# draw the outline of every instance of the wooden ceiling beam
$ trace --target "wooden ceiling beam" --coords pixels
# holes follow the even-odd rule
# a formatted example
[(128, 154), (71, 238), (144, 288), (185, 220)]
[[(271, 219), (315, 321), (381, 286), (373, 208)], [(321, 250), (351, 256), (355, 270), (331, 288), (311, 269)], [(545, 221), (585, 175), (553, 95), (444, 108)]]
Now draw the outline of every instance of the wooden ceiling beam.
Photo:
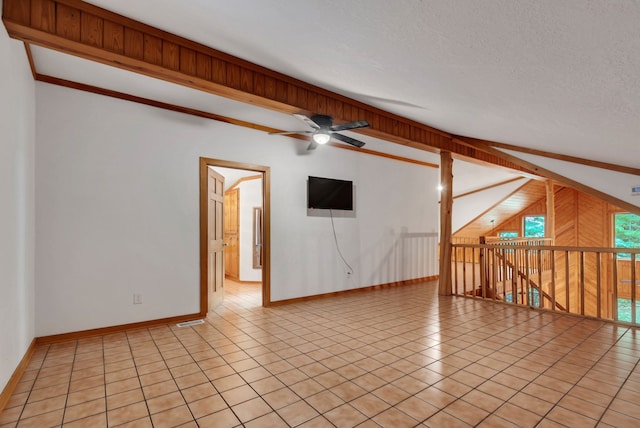
[(434, 152), (445, 151), (518, 170), (523, 168), (494, 155), (454, 141), (450, 134), (309, 84), (197, 43), (79, 0), (3, 0), (3, 20), (10, 37), (83, 58), (211, 93), (238, 101), (288, 114), (297, 113), (330, 115), (339, 123), (365, 119), (370, 123), (370, 128), (361, 128), (358, 132), (392, 142)]
[[(98, 87), (59, 78), (38, 73), (35, 71), (34, 80), (73, 89), (110, 97), (158, 108), (230, 124), (267, 133), (276, 133), (283, 132), (283, 129), (272, 128), (254, 123), (212, 113), (204, 111), (158, 101)], [(348, 144), (329, 142), (327, 146), (350, 151), (354, 151), (364, 154), (391, 159), (412, 164), (438, 169), (440, 165), (432, 163), (363, 148), (357, 148)], [(311, 138), (307, 135), (295, 134), (288, 134), (287, 137), (309, 142)]]
[(515, 181), (522, 180), (526, 177), (518, 176), (520, 177), (516, 177), (496, 183), (479, 188), (471, 191), (465, 192), (461, 194), (453, 196), (453, 200), (455, 200), (463, 197), (468, 196), (498, 187), (511, 183)]
[(640, 207), (576, 181), (547, 169), (541, 167), (525, 160), (499, 150), (491, 146), (489, 142), (460, 136), (455, 136), (454, 140), (461, 144), (467, 144), (485, 152), (504, 159), (506, 161), (516, 164), (541, 176), (546, 177), (564, 185), (609, 203), (615, 206), (635, 214), (640, 215)]
[[(609, 170), (616, 172), (636, 175), (640, 175), (640, 168), (637, 168), (588, 159), (567, 155), (519, 146), (487, 140), (483, 140), (469, 137), (464, 137), (466, 141), (471, 143), (474, 142), (485, 144), (496, 148), (525, 153), (548, 158), (594, 167)], [(453, 136), (454, 139), (459, 137)]]

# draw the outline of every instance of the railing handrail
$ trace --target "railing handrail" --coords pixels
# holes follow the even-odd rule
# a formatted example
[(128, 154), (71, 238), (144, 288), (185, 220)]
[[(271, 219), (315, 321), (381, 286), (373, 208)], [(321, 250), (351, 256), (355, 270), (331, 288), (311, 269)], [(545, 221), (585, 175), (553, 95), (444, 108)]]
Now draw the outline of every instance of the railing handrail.
[[(545, 250), (564, 251), (587, 252), (597, 252), (604, 253), (602, 252), (619, 253), (631, 253), (640, 254), (640, 248), (607, 247), (590, 247), (568, 246), (559, 246), (539, 245), (523, 246), (517, 246), (517, 250)], [(463, 248), (482, 248), (493, 249), (500, 246), (499, 244), (463, 244), (451, 243), (452, 246)], [(509, 249), (514, 249), (514, 246), (503, 246)]]
[[(479, 238), (477, 237), (473, 237), (455, 236), (453, 237), (452, 238), (452, 242), (453, 241), (457, 243), (479, 243)], [(460, 241), (458, 242), (455, 241)]]
[(554, 239), (547, 237), (514, 237), (504, 238), (489, 236), (485, 237), (485, 243), (494, 245), (506, 244), (510, 245), (519, 244), (524, 244), (532, 242), (536, 243), (532, 245), (540, 246), (539, 242), (553, 243)]

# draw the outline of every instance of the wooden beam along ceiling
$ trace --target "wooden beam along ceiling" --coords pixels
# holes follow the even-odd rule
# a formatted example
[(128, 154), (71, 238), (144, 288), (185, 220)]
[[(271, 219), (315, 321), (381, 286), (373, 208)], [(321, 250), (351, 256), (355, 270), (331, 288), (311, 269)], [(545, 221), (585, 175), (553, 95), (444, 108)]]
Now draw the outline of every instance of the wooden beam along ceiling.
[(337, 123), (366, 119), (371, 127), (360, 129), (361, 133), (396, 143), (434, 152), (443, 150), (518, 170), (524, 168), (502, 158), (454, 141), (450, 134), (309, 84), (114, 13), (79, 0), (3, 0), (3, 21), (11, 37), (41, 46), (138, 73), (150, 76), (247, 103), (285, 113), (327, 114), (334, 117)]
[(489, 154), (499, 156), (541, 176), (546, 177), (557, 182), (599, 199), (634, 214), (640, 215), (640, 207), (618, 198), (610, 195), (571, 179), (512, 155), (500, 151), (487, 143), (480, 140), (457, 136), (454, 139), (462, 144), (469, 144)]
[(554, 159), (613, 171), (623, 173), (635, 175), (640, 175), (640, 168), (619, 165), (588, 159), (567, 155), (512, 145), (498, 142), (454, 135), (451, 137), (455, 140), (465, 141), (463, 143), (481, 150), (486, 146), (500, 149), (504, 149)]
[[(638, 207), (528, 162), (495, 149), (500, 144), (450, 134), (323, 89), (117, 14), (79, 0), (3, 0), (3, 20), (10, 37), (62, 52), (235, 100), (284, 113), (326, 114), (334, 117), (336, 123), (365, 119), (372, 126), (355, 131), (383, 140), (437, 153), (444, 151), (454, 155), (502, 166), (525, 173), (550, 178), (634, 213), (640, 213)], [(638, 172), (633, 168), (612, 166), (602, 163), (596, 164), (592, 166), (628, 172)], [(580, 159), (564, 157), (570, 162)]]
[[(282, 132), (283, 130), (265, 126), (208, 112), (149, 99), (72, 81), (62, 79), (46, 75), (35, 73), (34, 78), (35, 80), (69, 88), (115, 98), (190, 115), (218, 121), (230, 124), (260, 131), (267, 133)], [(358, 152), (362, 154), (366, 154), (423, 166), (438, 169), (440, 165), (414, 159), (362, 148), (357, 148), (347, 144), (330, 142), (326, 145), (340, 149)], [(292, 134), (288, 137), (302, 140), (308, 142), (311, 138), (305, 135)], [(29, 44), (26, 44), (28, 54), (30, 54)]]

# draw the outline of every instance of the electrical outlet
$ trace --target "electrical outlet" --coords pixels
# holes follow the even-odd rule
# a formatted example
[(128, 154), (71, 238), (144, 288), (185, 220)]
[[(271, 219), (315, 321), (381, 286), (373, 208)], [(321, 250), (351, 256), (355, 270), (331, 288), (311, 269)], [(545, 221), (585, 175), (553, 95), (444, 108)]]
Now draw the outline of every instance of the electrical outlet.
[(133, 296), (133, 304), (142, 304), (142, 294), (134, 293)]

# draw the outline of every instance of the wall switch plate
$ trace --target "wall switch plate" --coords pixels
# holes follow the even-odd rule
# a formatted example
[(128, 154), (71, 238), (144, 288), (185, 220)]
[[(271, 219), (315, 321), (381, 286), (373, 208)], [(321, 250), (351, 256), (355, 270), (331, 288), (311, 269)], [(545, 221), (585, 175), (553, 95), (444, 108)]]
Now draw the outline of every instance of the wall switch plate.
[(133, 298), (133, 304), (142, 304), (142, 294), (134, 293)]

